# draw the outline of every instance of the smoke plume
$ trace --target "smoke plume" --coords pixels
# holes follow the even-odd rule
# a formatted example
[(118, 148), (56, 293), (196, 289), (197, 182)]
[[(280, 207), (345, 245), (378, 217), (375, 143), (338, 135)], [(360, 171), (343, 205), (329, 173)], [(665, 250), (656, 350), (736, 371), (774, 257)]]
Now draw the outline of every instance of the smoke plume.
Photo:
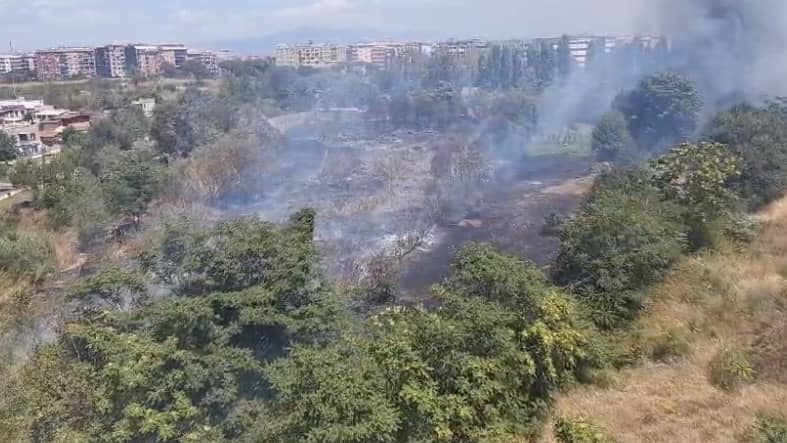
[(787, 3), (783, 0), (663, 0), (661, 4), (660, 19), (661, 32), (669, 36), (672, 42), (673, 63), (676, 68), (691, 75), (700, 86), (710, 105), (722, 105), (741, 100), (757, 101), (767, 96), (787, 95)]

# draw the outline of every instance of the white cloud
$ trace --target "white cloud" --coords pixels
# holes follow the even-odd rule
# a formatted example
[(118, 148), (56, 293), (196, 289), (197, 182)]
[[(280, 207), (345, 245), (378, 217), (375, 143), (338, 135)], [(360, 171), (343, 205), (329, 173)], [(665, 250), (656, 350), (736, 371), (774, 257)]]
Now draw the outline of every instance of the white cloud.
[(318, 0), (304, 5), (287, 7), (276, 9), (271, 14), (272, 17), (290, 20), (302, 20), (327, 19), (353, 12), (355, 5), (348, 0)]

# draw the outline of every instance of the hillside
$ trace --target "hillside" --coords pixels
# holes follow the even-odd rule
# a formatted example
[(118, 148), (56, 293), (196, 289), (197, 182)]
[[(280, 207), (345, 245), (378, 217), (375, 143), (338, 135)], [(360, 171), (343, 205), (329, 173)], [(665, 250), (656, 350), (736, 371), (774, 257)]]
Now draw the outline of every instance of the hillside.
[[(755, 441), (752, 429), (759, 415), (778, 417), (787, 413), (787, 253), (787, 198), (783, 198), (756, 214), (763, 227), (756, 240), (744, 248), (727, 250), (685, 258), (664, 281), (651, 289), (651, 302), (640, 320), (619, 342), (619, 352), (643, 359), (630, 367), (612, 374), (607, 387), (581, 387), (559, 396), (553, 417), (584, 418), (595, 424), (610, 437), (620, 442), (730, 442)], [(751, 363), (754, 379), (749, 383), (743, 382), (729, 390), (720, 389), (711, 382), (711, 366), (722, 349), (739, 349)], [(551, 432), (545, 432), (545, 442), (554, 442)]]

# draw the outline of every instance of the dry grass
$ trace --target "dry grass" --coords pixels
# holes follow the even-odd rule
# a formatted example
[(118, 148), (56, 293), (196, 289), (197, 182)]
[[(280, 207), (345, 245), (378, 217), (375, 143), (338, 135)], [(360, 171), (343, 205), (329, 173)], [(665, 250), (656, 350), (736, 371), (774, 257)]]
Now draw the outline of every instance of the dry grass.
[[(587, 417), (620, 442), (748, 442), (756, 414), (784, 415), (787, 411), (787, 266), (787, 198), (775, 203), (757, 215), (764, 226), (756, 241), (744, 249), (728, 249), (703, 256), (686, 258), (663, 283), (652, 289), (650, 296), (652, 301), (636, 327), (619, 344), (632, 355), (642, 355), (651, 342), (668, 331), (681, 331), (691, 344), (689, 356), (668, 364), (643, 361), (619, 372), (613, 388), (581, 387), (558, 397), (554, 416)], [(733, 344), (747, 352), (755, 370), (755, 382), (728, 393), (712, 385), (708, 379), (709, 362), (724, 344)], [(544, 442), (553, 442), (550, 423), (545, 430)]]
[(560, 184), (544, 188), (541, 192), (544, 194), (555, 195), (582, 196), (588, 195), (596, 179), (596, 175), (588, 175), (588, 176), (567, 180)]

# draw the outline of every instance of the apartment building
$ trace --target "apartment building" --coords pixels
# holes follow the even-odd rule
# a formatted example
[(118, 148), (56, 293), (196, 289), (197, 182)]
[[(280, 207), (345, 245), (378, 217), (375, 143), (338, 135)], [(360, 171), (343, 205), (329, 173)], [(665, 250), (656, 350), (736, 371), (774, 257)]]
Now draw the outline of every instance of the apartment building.
[(351, 61), (358, 63), (372, 64), (380, 66), (385, 66), (389, 51), (387, 47), (374, 43), (368, 44), (360, 44), (352, 46)]
[(188, 55), (188, 51), (185, 45), (179, 44), (163, 44), (158, 46), (159, 54), (162, 63), (165, 63), (171, 66), (179, 68), (186, 62)]
[(34, 71), (34, 64), (32, 67), (29, 59), (31, 59), (30, 55), (24, 54), (0, 54), (0, 74), (15, 71)]
[(102, 77), (107, 78), (126, 78), (128, 71), (126, 53), (126, 47), (121, 45), (108, 45), (106, 46), (97, 48), (95, 53), (97, 74)]
[(152, 45), (130, 45), (125, 48), (125, 56), (127, 71), (143, 77), (153, 77), (158, 76), (161, 72), (162, 60), (158, 46)]
[(277, 45), (275, 52), (275, 64), (278, 66), (284, 66), (295, 67), (299, 66), (300, 62), (300, 57), (297, 48), (287, 45)]
[(210, 74), (217, 75), (221, 72), (218, 63), (218, 58), (216, 53), (210, 51), (196, 50), (187, 50), (185, 61), (195, 61), (201, 63)]
[(281, 66), (299, 67), (301, 66), (322, 67), (350, 61), (352, 53), (352, 49), (348, 46), (344, 45), (310, 45), (293, 46), (281, 45), (276, 49), (276, 65)]
[(65, 80), (78, 77), (91, 78), (96, 77), (96, 61), (95, 50), (92, 48), (57, 48), (53, 49), (37, 51), (35, 54), (36, 60), (36, 74), (38, 79), (42, 81)]

